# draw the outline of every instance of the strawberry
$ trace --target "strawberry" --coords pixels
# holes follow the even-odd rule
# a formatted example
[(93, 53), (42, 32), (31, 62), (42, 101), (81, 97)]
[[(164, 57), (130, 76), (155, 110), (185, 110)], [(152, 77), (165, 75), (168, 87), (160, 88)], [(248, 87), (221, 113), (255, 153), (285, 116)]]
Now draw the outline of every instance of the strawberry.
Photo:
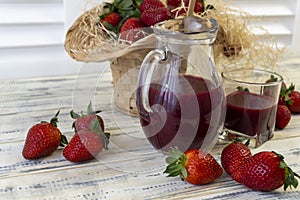
[(207, 184), (213, 181), (222, 175), (223, 171), (219, 163), (215, 160), (213, 156), (198, 149), (187, 150), (184, 154), (179, 149), (174, 148), (170, 150), (170, 155), (166, 158), (166, 162), (169, 164), (164, 172), (165, 173), (169, 174), (168, 177), (171, 177), (180, 175), (182, 179), (192, 184), (198, 185)]
[(80, 115), (76, 113), (72, 110), (71, 110), (70, 114), (73, 119), (76, 119), (73, 124), (73, 129), (74, 127), (75, 131), (78, 131), (86, 129), (90, 130), (90, 124), (96, 117), (101, 127), (102, 131), (104, 131), (104, 123), (103, 118), (96, 114), (102, 111), (95, 111), (93, 110), (91, 102), (90, 102), (87, 109), (87, 113), (83, 114), (85, 113), (81, 112), (81, 115)]
[(100, 16), (101, 22), (108, 30), (112, 30), (116, 27), (117, 27), (121, 20), (121, 18), (119, 14), (115, 12), (111, 12), (111, 13)]
[(291, 93), (295, 90), (295, 86), (296, 85), (292, 84), (288, 87), (287, 88), (284, 82), (283, 82), (281, 87), (280, 94), (278, 102), (279, 105), (286, 105), (288, 106), (292, 104), (292, 101), (290, 97)]
[(182, 1), (180, 0), (167, 0), (167, 4), (168, 6), (171, 10), (180, 6)]
[(226, 172), (231, 175), (234, 171), (238, 169), (242, 164), (246, 162), (246, 160), (250, 159), (252, 156), (251, 152), (248, 146), (249, 142), (248, 140), (246, 143), (247, 144), (244, 144), (240, 142), (233, 141), (233, 142), (229, 144), (222, 150), (221, 157), (221, 163)]
[(36, 159), (47, 156), (51, 155), (59, 146), (63, 146), (68, 143), (66, 137), (62, 135), (60, 131), (57, 127), (58, 118), (57, 117), (59, 113), (59, 110), (54, 117), (50, 120), (50, 124), (49, 122), (42, 121), (41, 123), (36, 124), (29, 129), (23, 149), (22, 154), (25, 159)]
[(283, 184), (285, 191), (288, 187), (292, 187), (296, 188), (298, 184), (296, 177), (300, 178), (299, 175), (293, 172), (291, 168), (290, 169), (284, 161), (283, 156), (274, 152), (263, 151), (256, 154), (242, 165), (241, 165), (239, 169), (233, 172), (232, 176), (233, 180), (243, 184), (248, 187), (254, 190), (265, 191), (271, 191), (281, 187)]
[(124, 40), (134, 42), (138, 40), (143, 38), (144, 36), (144, 34), (139, 30), (144, 27), (145, 27), (145, 24), (138, 18), (133, 17), (128, 19), (127, 19), (121, 27), (119, 32), (120, 32), (119, 38), (122, 40)]
[(139, 9), (142, 14), (145, 10), (152, 9), (156, 9), (162, 7), (166, 7), (164, 3), (163, 3), (159, 0), (142, 0), (144, 1), (140, 4)]
[(126, 20), (120, 29), (120, 33), (131, 30), (140, 28), (145, 27), (145, 26), (142, 21), (138, 18), (133, 18), (135, 17), (131, 18), (130, 18)]
[(90, 125), (90, 129), (84, 129), (77, 131), (70, 141), (68, 145), (64, 148), (63, 152), (63, 156), (68, 160), (72, 162), (82, 162), (94, 159), (102, 150), (102, 148), (107, 149), (108, 142), (109, 138), (109, 134), (102, 131), (97, 120), (98, 119), (94, 119)]
[[(270, 84), (273, 82), (278, 82), (278, 78), (273, 75), (269, 76), (271, 77), (264, 83), (269, 83), (269, 85), (264, 87), (264, 95), (268, 96), (272, 96), (271, 97), (277, 94), (277, 87), (275, 87), (275, 85)], [(286, 105), (288, 98), (288, 93), (286, 93), (290, 90), (288, 90), (284, 81), (282, 81), (281, 84), (279, 97), (278, 102), (279, 105)]]
[(288, 106), (291, 112), (294, 113), (300, 113), (300, 92), (298, 91), (292, 91), (290, 94), (290, 99), (291, 103)]
[(141, 18), (142, 22), (148, 26), (148, 27), (152, 26), (157, 23), (160, 22), (167, 20), (171, 18), (171, 14), (168, 8), (164, 7), (159, 7), (161, 8), (153, 9), (149, 9), (145, 11), (141, 14)]
[[(184, 0), (184, 7), (177, 10), (173, 10), (175, 11), (171, 14), (174, 14), (176, 16), (180, 16), (184, 14), (186, 14), (186, 13), (188, 9), (189, 3), (191, 1), (187, 0)], [(198, 13), (203, 13), (205, 9), (204, 6), (204, 4), (202, 0), (197, 0), (195, 3), (194, 12), (200, 14)]]
[[(269, 76), (271, 77), (265, 82), (268, 83), (273, 82), (277, 82), (278, 80), (278, 78), (273, 75)], [(286, 89), (287, 87), (286, 88), (286, 83), (283, 81), (282, 80), (281, 89)]]
[(286, 127), (289, 122), (291, 118), (291, 112), (287, 106), (285, 105), (278, 105), (276, 115), (276, 121), (275, 126), (280, 129), (282, 129)]

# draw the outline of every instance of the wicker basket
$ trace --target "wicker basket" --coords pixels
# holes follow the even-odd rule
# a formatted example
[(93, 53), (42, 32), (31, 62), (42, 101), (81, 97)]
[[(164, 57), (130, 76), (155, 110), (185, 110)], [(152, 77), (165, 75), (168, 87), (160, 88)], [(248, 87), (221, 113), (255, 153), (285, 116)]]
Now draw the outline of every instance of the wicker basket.
[[(99, 16), (102, 12), (103, 4), (101, 4), (85, 12), (80, 16), (68, 30), (66, 36), (64, 46), (66, 51), (72, 59), (82, 62), (93, 62), (110, 61), (114, 88), (114, 104), (119, 111), (132, 116), (137, 116), (136, 99), (135, 94), (136, 84), (140, 66), (144, 58), (155, 43), (152, 36), (141, 42), (137, 42), (133, 45), (129, 46), (119, 46), (123, 44), (115, 43), (106, 35), (107, 33), (100, 28), (98, 22)], [(150, 47), (148, 43), (151, 43)]]
[(122, 112), (129, 115), (133, 116), (137, 116), (138, 113), (136, 105), (136, 96), (135, 94), (138, 76), (140, 67), (143, 60), (146, 55), (151, 49), (141, 49), (143, 50), (138, 50), (117, 58), (113, 61), (112, 61), (110, 66), (111, 68), (113, 80), (114, 90), (114, 102), (117, 109)]

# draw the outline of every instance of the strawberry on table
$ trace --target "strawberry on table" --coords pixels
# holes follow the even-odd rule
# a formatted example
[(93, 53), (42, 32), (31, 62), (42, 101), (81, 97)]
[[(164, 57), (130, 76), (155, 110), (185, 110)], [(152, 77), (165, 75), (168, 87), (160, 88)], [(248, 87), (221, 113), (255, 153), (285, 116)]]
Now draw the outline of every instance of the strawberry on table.
[(91, 122), (95, 119), (97, 119), (99, 123), (102, 130), (103, 132), (104, 130), (104, 122), (101, 116), (98, 115), (96, 115), (102, 111), (95, 111), (93, 110), (91, 102), (90, 102), (88, 106), (87, 111), (86, 113), (81, 112), (81, 114), (78, 114), (71, 110), (70, 114), (73, 119), (75, 119), (74, 124), (73, 122), (73, 127), (75, 130), (76, 131), (85, 130), (85, 129), (89, 130)]
[(249, 144), (249, 140), (245, 143), (247, 144), (244, 144), (240, 142), (234, 141), (230, 143), (222, 150), (221, 157), (221, 163), (226, 172), (231, 175), (235, 170), (236, 170), (249, 159), (252, 157), (251, 151), (250, 150), (248, 146)]
[(283, 82), (281, 87), (280, 94), (278, 102), (279, 105), (287, 105), (287, 106), (291, 104), (292, 102), (290, 98), (291, 93), (295, 90), (295, 86), (296, 85), (292, 84), (288, 87), (285, 86), (287, 85)]
[(184, 180), (192, 184), (199, 185), (207, 184), (213, 181), (222, 175), (223, 171), (219, 163), (215, 160), (213, 156), (208, 153), (202, 151), (198, 149), (189, 150), (184, 153), (176, 148), (172, 148), (169, 155), (166, 159), (166, 162), (169, 164), (164, 172), (170, 175), (167, 176), (171, 177), (176, 176), (180, 176)]
[(292, 91), (290, 94), (290, 102), (292, 103), (288, 104), (288, 106), (289, 108), (292, 113), (300, 113), (300, 92), (298, 91)]
[(264, 151), (256, 154), (250, 159), (242, 165), (239, 169), (234, 171), (232, 175), (233, 180), (234, 180), (254, 190), (265, 191), (271, 191), (279, 188), (284, 185), (284, 189), (285, 191), (288, 187), (292, 187), (296, 188), (298, 184), (296, 177), (300, 178), (298, 174), (294, 173), (287, 165), (284, 161), (284, 157), (281, 155), (274, 152)]
[[(277, 82), (278, 80), (278, 78), (273, 75), (269, 76), (271, 77), (265, 82), (268, 83), (273, 82)], [(282, 89), (287, 89), (286, 85), (284, 81), (282, 81), (281, 88)]]
[(63, 146), (68, 143), (66, 138), (57, 127), (58, 118), (59, 110), (55, 115), (50, 121), (50, 123), (48, 122), (43, 121), (40, 123), (36, 124), (29, 129), (23, 149), (22, 154), (25, 159), (36, 159), (47, 156), (51, 155), (59, 146)]
[(280, 129), (282, 129), (286, 127), (291, 119), (291, 112), (287, 106), (285, 105), (278, 105), (276, 115), (276, 121), (275, 126)]
[(109, 133), (104, 133), (99, 125), (98, 120), (95, 118), (90, 125), (90, 129), (84, 129), (77, 131), (70, 141), (68, 145), (64, 148), (63, 152), (63, 156), (68, 160), (72, 162), (82, 162), (94, 159), (103, 149), (107, 149), (108, 144), (109, 140)]

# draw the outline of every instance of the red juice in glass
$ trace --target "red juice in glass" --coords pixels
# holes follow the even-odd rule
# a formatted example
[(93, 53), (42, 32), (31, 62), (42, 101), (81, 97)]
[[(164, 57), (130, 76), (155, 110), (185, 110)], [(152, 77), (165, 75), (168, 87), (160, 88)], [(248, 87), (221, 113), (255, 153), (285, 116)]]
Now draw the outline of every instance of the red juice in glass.
[(237, 91), (230, 94), (226, 97), (227, 103), (226, 115), (225, 122), (225, 128), (250, 136), (254, 136), (266, 133), (272, 131), (275, 125), (276, 109), (276, 105), (271, 97), (266, 96), (252, 93), (243, 91)]
[[(220, 108), (223, 101), (223, 93), (220, 87), (214, 87), (210, 81), (205, 79), (189, 75), (179, 75), (174, 79), (179, 81), (173, 85), (171, 84), (167, 85), (169, 86), (152, 83), (150, 84), (149, 93), (149, 104), (152, 108), (152, 112), (148, 112), (143, 108), (140, 97), (141, 88), (138, 88), (137, 93), (137, 105), (139, 112), (140, 121), (144, 132), (147, 138), (156, 149), (162, 149), (176, 146), (182, 149), (200, 148), (206, 135), (210, 132), (216, 133), (220, 127), (219, 124), (221, 112), (219, 108)], [(211, 119), (217, 114), (219, 119), (213, 119)], [(214, 124), (210, 122), (214, 120)]]

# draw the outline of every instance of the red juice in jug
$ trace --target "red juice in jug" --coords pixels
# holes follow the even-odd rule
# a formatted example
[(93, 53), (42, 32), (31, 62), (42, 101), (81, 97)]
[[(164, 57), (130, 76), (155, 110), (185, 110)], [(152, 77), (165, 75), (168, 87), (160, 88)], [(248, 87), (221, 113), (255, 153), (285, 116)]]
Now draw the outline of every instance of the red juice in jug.
[(237, 91), (230, 94), (226, 97), (227, 103), (226, 115), (225, 122), (225, 128), (250, 136), (254, 136), (257, 134), (261, 134), (272, 131), (275, 125), (276, 109), (276, 105), (272, 99), (272, 98), (263, 95), (255, 94), (248, 92), (241, 91)]
[[(178, 75), (178, 77), (174, 78), (175, 82), (170, 82), (166, 85), (162, 85), (154, 83), (150, 83), (149, 94), (149, 105), (151, 106), (152, 112), (148, 112), (143, 108), (142, 99), (140, 100), (141, 88), (138, 88), (137, 93), (137, 105), (139, 112), (140, 121), (144, 132), (147, 138), (156, 149), (162, 149), (175, 146), (180, 147), (184, 146), (184, 150), (195, 148), (200, 148), (207, 133), (212, 132), (217, 135), (216, 133), (219, 127), (215, 124), (212, 126), (214, 119), (216, 123), (220, 120), (212, 118), (212, 113), (215, 108), (219, 108), (223, 101), (223, 93), (220, 86), (216, 87), (208, 80), (190, 75)], [(217, 111), (218, 118), (221, 114), (220, 111)]]

